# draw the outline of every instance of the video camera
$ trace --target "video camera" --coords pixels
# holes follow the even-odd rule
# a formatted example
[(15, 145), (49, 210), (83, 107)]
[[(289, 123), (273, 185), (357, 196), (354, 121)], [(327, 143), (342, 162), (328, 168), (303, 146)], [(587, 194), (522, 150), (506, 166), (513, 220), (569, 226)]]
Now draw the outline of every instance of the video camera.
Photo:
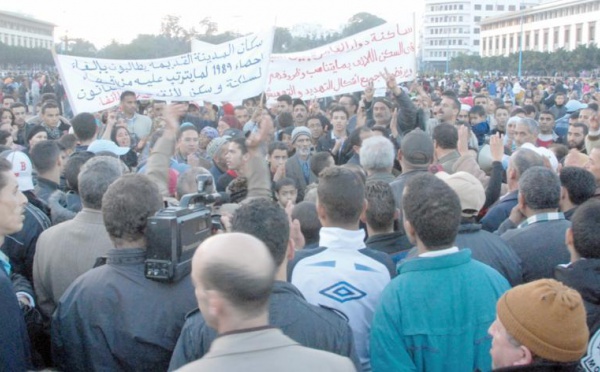
[(197, 176), (198, 186), (198, 193), (184, 195), (181, 199), (179, 206), (166, 208), (159, 211), (153, 216), (148, 219), (146, 232), (147, 246), (147, 257), (145, 263), (145, 276), (150, 279), (160, 281), (177, 281), (191, 272), (191, 260), (196, 249), (202, 241), (211, 236), (213, 225), (211, 209), (206, 205), (221, 201), (221, 194), (217, 193), (211, 194), (206, 193), (206, 187), (212, 184), (213, 180), (210, 175), (201, 174)]

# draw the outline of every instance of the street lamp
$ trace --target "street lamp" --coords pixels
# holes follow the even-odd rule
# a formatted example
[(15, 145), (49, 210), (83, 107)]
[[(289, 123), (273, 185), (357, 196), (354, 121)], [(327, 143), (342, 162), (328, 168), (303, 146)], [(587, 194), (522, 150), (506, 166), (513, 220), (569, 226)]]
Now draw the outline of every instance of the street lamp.
[(522, 75), (522, 55), (524, 31), (523, 30), (524, 26), (524, 22), (523, 15), (524, 11), (523, 0), (521, 0), (520, 13), (521, 11), (520, 24), (520, 32), (519, 51), (518, 72), (518, 76), (519, 80), (521, 79)]

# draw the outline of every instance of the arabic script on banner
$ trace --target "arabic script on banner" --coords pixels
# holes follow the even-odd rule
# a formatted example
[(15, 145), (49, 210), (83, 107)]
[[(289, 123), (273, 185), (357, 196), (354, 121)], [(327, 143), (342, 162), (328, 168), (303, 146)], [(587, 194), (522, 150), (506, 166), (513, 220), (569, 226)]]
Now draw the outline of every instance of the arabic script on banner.
[(55, 57), (72, 106), (75, 112), (93, 112), (108, 108), (118, 104), (121, 92), (128, 90), (156, 99), (182, 101), (186, 100), (233, 101), (260, 94), (264, 89), (268, 76), (268, 68), (274, 33), (272, 29), (268, 33), (254, 34), (225, 43), (208, 47), (203, 50), (173, 57), (149, 60), (113, 60), (57, 55)]
[(380, 73), (385, 70), (395, 75), (398, 82), (413, 80), (416, 76), (416, 49), (414, 43), (414, 29), (411, 23), (388, 23), (368, 30), (331, 44), (304, 52), (289, 54), (272, 54), (266, 93), (267, 98), (272, 100), (283, 94), (304, 99), (309, 99), (361, 91), (372, 81), (376, 87), (382, 87), (386, 85)]

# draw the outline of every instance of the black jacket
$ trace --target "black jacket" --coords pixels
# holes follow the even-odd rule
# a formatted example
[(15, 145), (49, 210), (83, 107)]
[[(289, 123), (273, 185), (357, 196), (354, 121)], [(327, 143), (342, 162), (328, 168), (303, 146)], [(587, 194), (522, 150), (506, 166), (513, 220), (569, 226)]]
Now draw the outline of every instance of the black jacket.
[(489, 232), (482, 229), (481, 225), (468, 223), (460, 225), (458, 234), (456, 240), (456, 245), (460, 248), (469, 248), (472, 253), (472, 258), (488, 265), (495, 269), (507, 279), (511, 286), (522, 284), (522, 264), (518, 255), (497, 235)]
[[(361, 371), (361, 365), (355, 350), (353, 334), (347, 322), (333, 311), (309, 304), (295, 286), (289, 283), (281, 281), (276, 281), (269, 301), (269, 321), (270, 325), (280, 328), (287, 336), (304, 346), (331, 352), (348, 357), (353, 361), (357, 369)], [(217, 336), (217, 332), (208, 326), (199, 310), (196, 310), (188, 315), (175, 349), (168, 370), (175, 370), (186, 364), (203, 357), (208, 351), (211, 344)]]
[(37, 241), (40, 234), (51, 225), (48, 217), (41, 211), (30, 203), (25, 205), (25, 219), (21, 231), (6, 237), (4, 243), (1, 248), (4, 253), (9, 257), (11, 266), (13, 271), (24, 276), (29, 282), (33, 283), (32, 273), (33, 263)]
[(336, 139), (332, 138), (331, 131), (328, 131), (320, 137), (317, 143), (316, 150), (318, 152), (326, 151), (331, 153), (334, 159), (336, 165), (342, 165), (347, 163), (350, 158), (354, 155), (354, 153), (350, 144), (350, 139), (348, 134), (339, 152), (335, 154), (331, 152), (335, 145)]
[(15, 371), (19, 372), (31, 369), (30, 350), (29, 341), (23, 316), (18, 304), (12, 285), (4, 270), (0, 269), (0, 370), (5, 371)]
[(581, 295), (584, 301), (587, 315), (587, 322), (591, 337), (600, 327), (600, 259), (581, 259), (567, 266), (560, 265), (555, 268), (555, 278), (570, 287), (577, 290)]
[(197, 306), (190, 278), (186, 276), (174, 283), (157, 282), (146, 278), (144, 274), (145, 249), (116, 249), (108, 252), (107, 263), (91, 270), (80, 276), (62, 296), (53, 316), (52, 329), (52, 349), (57, 367), (66, 371), (163, 371), (167, 369), (172, 352), (184, 322), (185, 314)]
[(369, 236), (365, 242), (365, 244), (368, 248), (376, 250), (387, 254), (393, 256), (401, 252), (410, 250), (412, 246), (406, 235), (399, 231), (385, 234), (381, 234), (373, 236)]

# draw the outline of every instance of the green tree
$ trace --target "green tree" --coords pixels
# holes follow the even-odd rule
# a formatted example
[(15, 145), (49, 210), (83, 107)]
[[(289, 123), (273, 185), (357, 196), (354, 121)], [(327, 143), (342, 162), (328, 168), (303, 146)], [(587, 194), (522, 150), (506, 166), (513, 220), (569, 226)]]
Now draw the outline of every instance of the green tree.
[(288, 52), (293, 43), (293, 37), (290, 32), (288, 28), (277, 27), (275, 30), (273, 46), (273, 53), (283, 53)]
[(347, 24), (344, 28), (342, 32), (341, 37), (346, 37), (377, 26), (384, 24), (386, 21), (383, 19), (369, 13), (365, 12), (361, 12), (356, 14), (349, 19)]

